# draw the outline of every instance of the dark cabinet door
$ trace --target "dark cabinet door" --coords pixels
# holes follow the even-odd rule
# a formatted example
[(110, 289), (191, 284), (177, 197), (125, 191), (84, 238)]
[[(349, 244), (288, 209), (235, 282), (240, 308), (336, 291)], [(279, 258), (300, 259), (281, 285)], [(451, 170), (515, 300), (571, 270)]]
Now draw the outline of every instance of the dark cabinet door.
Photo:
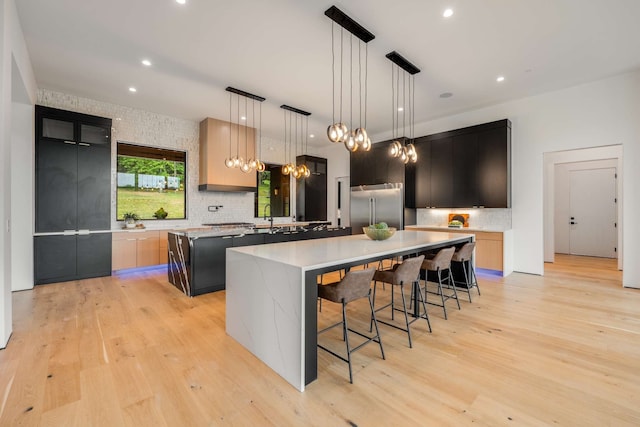
[(451, 207), (457, 207), (464, 208), (477, 206), (478, 202), (477, 191), (477, 134), (473, 133), (462, 134), (452, 137), (453, 185), (453, 203)]
[(478, 205), (488, 208), (506, 208), (510, 207), (510, 128), (506, 126), (501, 127), (481, 132), (478, 135), (478, 158), (477, 173)]
[(304, 163), (309, 168), (311, 175), (307, 178), (299, 179), (296, 184), (297, 219), (300, 221), (325, 221), (327, 217), (327, 163), (326, 159), (312, 156), (299, 156), (296, 161), (300, 164)]
[(374, 156), (376, 151), (373, 147), (370, 151), (359, 151), (350, 153), (350, 182), (351, 186), (368, 185), (375, 183), (376, 175)]
[(453, 172), (452, 138), (448, 137), (431, 141), (431, 173), (430, 177), (431, 201), (430, 203), (432, 207), (440, 208), (451, 207), (453, 204)]
[(77, 147), (74, 141), (39, 139), (36, 145), (36, 232), (58, 232), (66, 230), (77, 230), (77, 206), (78, 202), (77, 183)]
[(234, 236), (232, 244), (233, 247), (238, 247), (255, 245), (264, 244), (265, 239), (263, 234), (256, 234), (254, 235)]
[(77, 212), (77, 230), (106, 230), (110, 228), (111, 188), (111, 166), (110, 129), (103, 126), (80, 124), (80, 136), (78, 144), (77, 167), (78, 174), (77, 179), (77, 193), (78, 197)]
[(201, 238), (193, 240), (193, 248), (191, 251), (191, 261), (192, 275), (191, 290), (193, 296), (205, 293), (224, 289), (226, 277), (226, 249), (232, 246), (234, 240), (230, 237), (210, 238)]
[(369, 168), (375, 167), (375, 175), (373, 184), (398, 183), (404, 183), (405, 167), (405, 163), (398, 158), (391, 157), (389, 154), (389, 150), (390, 142), (382, 142), (374, 145), (374, 148), (372, 148), (374, 164), (369, 164)]
[(34, 248), (35, 284), (43, 284), (71, 280), (75, 278), (76, 272), (76, 235), (66, 236), (59, 235), (57, 236), (38, 236), (34, 237)]
[(111, 261), (112, 247), (112, 237), (111, 233), (96, 233), (96, 234), (77, 235), (77, 279), (106, 276), (111, 274), (112, 265)]
[(409, 170), (413, 169), (414, 170), (413, 174), (414, 196), (415, 197), (414, 206), (406, 206), (412, 208), (424, 208), (431, 207), (431, 141), (425, 138), (417, 138), (415, 144), (417, 155), (417, 162)]

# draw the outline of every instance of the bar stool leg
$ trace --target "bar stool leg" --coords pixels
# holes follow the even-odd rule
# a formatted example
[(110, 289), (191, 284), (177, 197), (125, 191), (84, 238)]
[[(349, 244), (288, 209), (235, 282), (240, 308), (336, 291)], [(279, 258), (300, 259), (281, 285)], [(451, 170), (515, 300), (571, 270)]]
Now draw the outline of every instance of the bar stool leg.
[(372, 320), (376, 330), (376, 336), (374, 337), (377, 337), (378, 341), (377, 341), (380, 347), (381, 353), (383, 360), (386, 360), (382, 343), (378, 327), (377, 320), (375, 316), (375, 312), (371, 296), (369, 296), (369, 302), (371, 310), (372, 316)]
[(448, 283), (453, 289), (454, 293), (454, 297), (455, 299), (459, 310), (461, 309), (455, 284), (454, 280), (453, 282), (453, 277), (451, 272), (451, 268), (449, 268), (448, 273)]
[(419, 284), (419, 280), (414, 283), (414, 287), (416, 288), (421, 300), (425, 317), (426, 320), (429, 328), (429, 331), (431, 334), (432, 330), (427, 310), (426, 303), (426, 289), (423, 296), (423, 294)]
[(353, 384), (352, 368), (351, 357), (351, 351), (348, 336), (348, 329), (346, 313), (346, 305), (343, 300), (342, 304), (343, 326), (343, 332), (344, 340), (346, 343), (349, 372), (350, 383)]
[(445, 301), (444, 294), (442, 286), (441, 271), (440, 269), (437, 270), (438, 282), (438, 293), (440, 294), (441, 298), (444, 315), (445, 320), (447, 320), (447, 314)]
[(408, 317), (407, 313), (407, 309), (405, 297), (404, 292), (404, 283), (401, 283), (400, 286), (401, 293), (403, 305), (403, 309), (407, 331), (409, 343), (409, 347), (412, 348), (412, 342), (410, 330)]

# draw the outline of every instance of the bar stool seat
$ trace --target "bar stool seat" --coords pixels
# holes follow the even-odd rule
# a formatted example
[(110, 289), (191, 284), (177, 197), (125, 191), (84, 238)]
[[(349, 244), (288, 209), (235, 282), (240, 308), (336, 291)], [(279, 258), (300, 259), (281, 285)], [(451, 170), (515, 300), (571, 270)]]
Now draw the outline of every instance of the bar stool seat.
[[(425, 259), (420, 269), (425, 270), (425, 300), (428, 294), (440, 295), (441, 300), (440, 304), (426, 300), (427, 304), (436, 305), (442, 307), (445, 319), (447, 319), (446, 302), (450, 299), (455, 299), (459, 310), (460, 306), (455, 285), (454, 284), (451, 273), (451, 260), (455, 250), (455, 247), (442, 248), (432, 259)], [(433, 272), (437, 278), (437, 292), (429, 291), (427, 286), (429, 279), (429, 272)], [(445, 285), (447, 289), (452, 290), (452, 293), (444, 293)], [(446, 271), (446, 275), (443, 279), (442, 273)]]
[[(468, 242), (454, 252), (452, 259), (452, 263), (459, 263), (462, 267), (464, 278), (464, 282), (459, 281), (454, 279), (454, 284), (460, 291), (468, 293), (469, 298), (469, 302), (472, 302), (471, 293), (471, 289), (475, 287), (477, 289), (478, 295), (481, 295), (476, 276), (474, 267), (471, 261), (476, 242)], [(462, 285), (459, 288), (458, 285)]]
[[(391, 302), (381, 307), (376, 308), (374, 312), (378, 312), (388, 307), (391, 307), (391, 320), (394, 320), (395, 311), (400, 311), (404, 313), (405, 324), (404, 328), (393, 323), (380, 320), (378, 322), (395, 328), (403, 331), (407, 333), (409, 342), (409, 347), (412, 348), (412, 343), (410, 325), (421, 318), (425, 319), (427, 323), (430, 333), (432, 331), (425, 303), (419, 284), (419, 276), (420, 268), (424, 260), (424, 254), (420, 256), (406, 259), (401, 263), (395, 264), (391, 270), (377, 270), (373, 278), (374, 282), (373, 303), (375, 305), (377, 282), (388, 283), (392, 285), (391, 294)], [(415, 318), (409, 321), (409, 317), (407, 307), (404, 291), (404, 284), (409, 284), (413, 285), (412, 292), (417, 292), (419, 296), (416, 300), (416, 305), (419, 300), (422, 304), (424, 314), (419, 313), (419, 307), (415, 307), (416, 313)], [(394, 294), (395, 286), (399, 287), (402, 299), (402, 309), (395, 307)]]
[[(318, 331), (318, 336), (323, 333), (337, 326), (343, 325), (343, 338), (346, 344), (347, 356), (345, 357), (318, 343), (318, 347), (343, 361), (348, 363), (350, 384), (354, 382), (353, 381), (351, 354), (371, 342), (378, 342), (383, 360), (385, 358), (384, 351), (379, 332), (371, 297), (371, 290), (370, 283), (375, 272), (374, 268), (369, 269), (352, 271), (347, 272), (341, 281), (325, 285), (318, 284), (318, 297), (342, 305), (342, 321)], [(346, 313), (346, 305), (351, 302), (363, 298), (367, 298), (370, 306), (372, 323), (375, 327), (375, 336), (370, 336), (349, 328)], [(352, 349), (349, 340), (349, 331), (366, 339), (367, 340)]]

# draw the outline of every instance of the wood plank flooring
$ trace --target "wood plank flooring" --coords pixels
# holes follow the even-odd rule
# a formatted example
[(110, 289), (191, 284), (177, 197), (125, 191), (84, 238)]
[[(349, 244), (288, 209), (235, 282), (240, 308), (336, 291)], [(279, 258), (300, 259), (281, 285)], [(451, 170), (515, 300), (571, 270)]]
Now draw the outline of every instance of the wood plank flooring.
[[(445, 321), (441, 309), (430, 306), (433, 333), (428, 333), (425, 322), (414, 323), (414, 349), (408, 349), (406, 333), (380, 325), (387, 360), (381, 360), (378, 346), (372, 343), (354, 354), (354, 385), (349, 384), (346, 363), (319, 351), (319, 378), (301, 394), (225, 334), (224, 291), (189, 299), (167, 282), (165, 270), (159, 269), (134, 274), (40, 286), (31, 291), (14, 293), (14, 332), (7, 349), (0, 351), (0, 426), (391, 426), (401, 425), (444, 426), (478, 425), (483, 426), (639, 426), (640, 418), (640, 290), (621, 288), (621, 273), (615, 269), (615, 260), (557, 255), (555, 264), (547, 264), (545, 277), (515, 273), (506, 278), (480, 276), (481, 297), (474, 294), (473, 304), (462, 296), (460, 312), (449, 302), (449, 319)], [(349, 305), (350, 326), (368, 330), (367, 301), (363, 300)], [(339, 306), (325, 302), (319, 317), (320, 326), (339, 320)], [(342, 350), (339, 333), (322, 335), (323, 343)], [(381, 298), (389, 298), (389, 286)]]

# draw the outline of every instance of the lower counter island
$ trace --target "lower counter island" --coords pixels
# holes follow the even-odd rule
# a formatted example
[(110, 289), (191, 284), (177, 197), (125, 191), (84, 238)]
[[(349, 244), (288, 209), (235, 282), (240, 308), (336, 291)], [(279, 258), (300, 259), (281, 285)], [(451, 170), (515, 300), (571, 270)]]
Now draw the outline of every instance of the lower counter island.
[(316, 241), (299, 241), (267, 245), (227, 249), (226, 266), (226, 332), (257, 357), (300, 391), (317, 378), (317, 275), (397, 256), (412, 255), (449, 246), (460, 245), (473, 240), (474, 235), (437, 232), (406, 231), (399, 231), (387, 241), (371, 241), (363, 234), (324, 239)]
[(314, 227), (310, 228), (297, 226), (298, 227), (282, 227), (275, 229), (237, 229), (177, 232), (169, 232), (168, 237), (168, 250), (169, 254), (168, 273), (168, 281), (188, 296), (195, 296), (225, 289), (225, 270), (226, 249), (236, 247), (301, 240), (308, 240), (348, 235), (352, 233), (350, 228)]

